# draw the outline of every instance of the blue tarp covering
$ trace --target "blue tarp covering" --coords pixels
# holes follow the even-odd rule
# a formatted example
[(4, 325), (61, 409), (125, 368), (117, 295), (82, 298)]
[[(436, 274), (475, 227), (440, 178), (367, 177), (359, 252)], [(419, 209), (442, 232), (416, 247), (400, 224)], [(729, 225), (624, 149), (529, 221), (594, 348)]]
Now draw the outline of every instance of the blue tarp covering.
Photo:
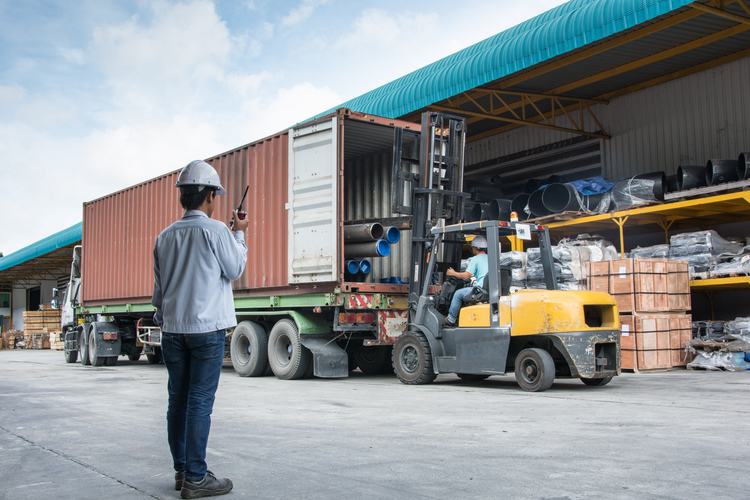
[(607, 182), (602, 177), (594, 177), (587, 179), (570, 182), (581, 194), (590, 195), (602, 193), (610, 190), (616, 184)]
[(81, 241), (82, 237), (82, 224), (80, 222), (66, 229), (39, 241), (0, 259), (0, 271), (2, 271), (65, 246)]
[(311, 119), (328, 114), (341, 107), (390, 118), (400, 117), (435, 103), (598, 41), (686, 6), (694, 0), (572, 0), (520, 24), (351, 100), (317, 115)]

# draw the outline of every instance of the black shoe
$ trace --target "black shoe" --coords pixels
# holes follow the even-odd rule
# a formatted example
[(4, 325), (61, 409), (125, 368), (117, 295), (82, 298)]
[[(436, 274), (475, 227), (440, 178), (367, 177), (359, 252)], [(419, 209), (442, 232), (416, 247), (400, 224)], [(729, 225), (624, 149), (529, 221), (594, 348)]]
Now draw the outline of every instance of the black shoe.
[(184, 471), (178, 471), (180, 472), (175, 472), (175, 489), (176, 491), (180, 491), (182, 489), (185, 477), (184, 475)]
[(199, 482), (195, 482), (185, 479), (181, 491), (181, 496), (183, 499), (198, 498), (202, 497), (223, 495), (229, 493), (233, 487), (232, 481), (226, 478), (221, 479), (217, 479), (211, 471), (207, 471), (203, 479)]

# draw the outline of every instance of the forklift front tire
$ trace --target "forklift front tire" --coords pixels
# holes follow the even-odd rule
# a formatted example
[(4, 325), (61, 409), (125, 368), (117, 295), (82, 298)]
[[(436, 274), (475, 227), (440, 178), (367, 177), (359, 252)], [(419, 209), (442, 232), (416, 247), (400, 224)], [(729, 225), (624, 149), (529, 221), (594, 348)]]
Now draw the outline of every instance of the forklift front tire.
[(515, 362), (515, 377), (519, 386), (526, 391), (531, 392), (539, 392), (547, 390), (553, 384), (555, 376), (555, 367), (554, 360), (548, 352), (542, 349), (536, 348), (531, 348), (522, 350), (518, 355)]
[(611, 381), (613, 377), (609, 376), (604, 378), (581, 378), (581, 380), (585, 385), (593, 387), (600, 387), (606, 385)]
[(406, 332), (399, 337), (394, 346), (393, 351), (393, 366), (396, 374), (402, 383), (412, 385), (426, 384), (434, 381), (436, 377), (433, 368), (433, 363), (431, 351), (429, 344), (425, 336), (420, 332)]

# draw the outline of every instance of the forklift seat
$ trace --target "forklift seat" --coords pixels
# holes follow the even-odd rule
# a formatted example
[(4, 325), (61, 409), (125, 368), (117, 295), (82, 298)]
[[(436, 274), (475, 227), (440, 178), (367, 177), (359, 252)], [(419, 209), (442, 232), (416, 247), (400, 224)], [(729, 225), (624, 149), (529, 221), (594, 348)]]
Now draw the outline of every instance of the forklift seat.
[[(474, 287), (473, 291), (462, 300), (464, 305), (470, 305), (488, 302), (489, 298), (489, 281), (486, 275), (482, 287)], [(499, 270), (500, 295), (505, 296), (510, 294), (511, 270), (509, 266), (501, 266)]]

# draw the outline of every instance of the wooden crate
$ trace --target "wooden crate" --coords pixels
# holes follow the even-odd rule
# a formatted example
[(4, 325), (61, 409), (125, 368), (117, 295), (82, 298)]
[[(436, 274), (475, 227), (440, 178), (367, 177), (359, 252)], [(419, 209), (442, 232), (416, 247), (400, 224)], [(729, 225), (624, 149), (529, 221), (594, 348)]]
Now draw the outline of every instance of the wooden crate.
[(687, 261), (673, 260), (667, 260), (668, 277), (667, 280), (669, 311), (686, 311), (691, 310), (691, 303), (690, 280), (689, 265)]
[(62, 338), (62, 333), (59, 331), (49, 331), (49, 337), (50, 349), (55, 350), (64, 350), (64, 338)]
[(685, 349), (687, 344), (692, 338), (692, 314), (676, 314), (670, 317), (670, 340), (671, 362), (673, 367), (685, 366), (692, 361), (692, 355), (686, 354)]
[[(672, 261), (665, 259), (621, 259), (612, 261), (592, 262), (588, 264), (588, 290), (606, 292), (613, 296), (621, 313), (642, 313), (680, 311), (687, 311), (690, 307), (689, 275), (687, 274), (687, 263), (680, 261)], [(669, 275), (672, 270), (675, 276)]]
[(622, 327), (621, 344), (621, 367), (636, 372), (647, 370), (666, 369), (687, 364), (684, 351), (686, 344), (692, 337), (692, 315), (681, 313), (644, 314), (637, 313), (633, 315), (621, 315), (620, 319)]

